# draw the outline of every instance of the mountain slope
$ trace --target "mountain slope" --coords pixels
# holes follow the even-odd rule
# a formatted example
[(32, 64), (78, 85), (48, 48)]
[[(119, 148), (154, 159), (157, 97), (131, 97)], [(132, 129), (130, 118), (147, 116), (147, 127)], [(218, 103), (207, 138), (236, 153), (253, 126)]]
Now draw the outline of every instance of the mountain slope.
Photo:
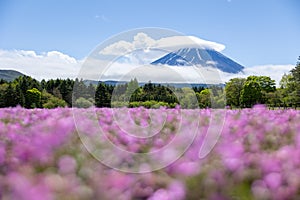
[(21, 76), (25, 75), (17, 71), (13, 70), (0, 70), (0, 79), (2, 79), (8, 81), (12, 81), (20, 76)]
[(221, 53), (211, 49), (189, 48), (184, 48), (174, 52), (172, 52), (166, 55), (151, 63), (151, 64), (155, 65), (159, 65), (159, 64), (163, 65), (180, 66), (190, 66), (195, 65), (199, 67), (201, 66), (204, 67), (213, 67), (218, 69), (224, 72), (233, 73), (237, 73), (243, 70), (244, 68), (243, 66), (239, 64), (227, 57), (222, 54)]

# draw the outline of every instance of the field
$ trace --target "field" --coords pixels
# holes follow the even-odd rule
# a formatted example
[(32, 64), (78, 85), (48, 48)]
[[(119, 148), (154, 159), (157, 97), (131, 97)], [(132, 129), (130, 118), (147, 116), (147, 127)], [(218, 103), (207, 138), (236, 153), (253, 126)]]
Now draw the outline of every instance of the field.
[[(210, 109), (187, 110), (178, 108), (172, 109), (146, 109), (142, 108), (122, 109), (97, 108), (81, 109), (62, 108), (52, 109), (25, 109), (20, 107), (0, 109), (0, 199), (26, 199), (31, 200), (46, 199), (113, 199), (122, 200), (139, 199), (160, 200), (207, 199), (216, 200), (239, 199), (274, 199), (300, 199), (300, 111), (291, 109), (283, 110), (269, 110), (262, 106), (257, 106), (251, 109), (214, 111)], [(206, 157), (199, 156), (202, 146), (209, 140), (215, 140), (216, 144)], [(222, 126), (219, 133), (213, 116), (221, 116), (223, 111), (224, 121), (217, 117)], [(210, 137), (205, 133), (213, 133), (215, 137)], [(217, 132), (209, 132), (210, 127)]]

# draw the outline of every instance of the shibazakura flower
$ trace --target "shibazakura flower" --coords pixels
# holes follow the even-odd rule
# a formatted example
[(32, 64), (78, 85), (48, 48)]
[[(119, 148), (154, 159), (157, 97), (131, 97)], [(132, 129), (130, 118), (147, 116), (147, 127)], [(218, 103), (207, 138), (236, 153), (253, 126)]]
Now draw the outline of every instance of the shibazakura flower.
[[(192, 199), (230, 199), (234, 198), (263, 199), (299, 199), (300, 183), (299, 179), (300, 173), (300, 111), (291, 109), (287, 110), (269, 110), (262, 106), (257, 106), (252, 109), (234, 110), (224, 110), (226, 117), (216, 145), (205, 158), (199, 159), (199, 151), (205, 141), (210, 125), (212, 110), (208, 109), (183, 110), (179, 108), (171, 109), (162, 108), (158, 109), (132, 108), (101, 108), (79, 109), (74, 108), (40, 109), (27, 110), (20, 107), (0, 109), (0, 199), (136, 199), (170, 199), (175, 200)], [(127, 169), (134, 166), (138, 172), (151, 171), (147, 173), (126, 173), (102, 164), (92, 153), (103, 153), (112, 163)], [(176, 160), (158, 171), (151, 172), (154, 161), (161, 162), (166, 162), (179, 151), (183, 152)], [(136, 166), (135, 156), (162, 150), (166, 148), (163, 154), (156, 154), (151, 157), (151, 163), (146, 159)], [(100, 148), (107, 144), (102, 141), (108, 142), (122, 151), (115, 153), (111, 152), (105, 154), (105, 150)], [(87, 149), (83, 141), (95, 142), (94, 149)], [(193, 141), (186, 150), (182, 147), (182, 142)], [(77, 113), (77, 121), (73, 117), (73, 113)], [(119, 152), (130, 152), (123, 155)], [(99, 136), (99, 129), (103, 135)], [(82, 132), (81, 138), (78, 132)]]

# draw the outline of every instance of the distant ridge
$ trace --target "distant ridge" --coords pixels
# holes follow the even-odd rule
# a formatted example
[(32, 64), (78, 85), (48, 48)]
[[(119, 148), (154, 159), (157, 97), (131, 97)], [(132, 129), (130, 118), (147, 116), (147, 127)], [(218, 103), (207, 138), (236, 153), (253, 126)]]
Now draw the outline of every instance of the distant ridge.
[[(177, 88), (190, 87), (207, 87), (216, 86), (223, 87), (226, 85), (221, 83), (219, 84), (214, 84), (196, 83), (159, 83), (151, 82), (152, 84), (156, 85), (169, 86)], [(113, 86), (125, 84), (129, 82), (130, 81), (116, 81), (112, 80), (104, 81), (88, 80), (84, 80), (84, 83), (87, 85), (91, 84), (94, 85), (98, 85), (99, 82), (101, 82), (107, 85), (111, 85)], [(149, 82), (139, 82), (139, 86), (143, 86)]]
[(2, 79), (8, 81), (12, 81), (17, 78), (21, 76), (23, 76), (25, 75), (20, 72), (13, 70), (0, 70), (0, 79)]

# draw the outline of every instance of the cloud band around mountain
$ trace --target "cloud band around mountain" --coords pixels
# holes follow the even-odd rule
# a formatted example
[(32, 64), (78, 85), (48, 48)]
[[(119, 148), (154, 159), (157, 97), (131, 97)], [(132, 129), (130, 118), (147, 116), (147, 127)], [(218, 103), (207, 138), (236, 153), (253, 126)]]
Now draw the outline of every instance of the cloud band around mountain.
[[(51, 51), (38, 54), (34, 51), (18, 50), (0, 50), (0, 69), (14, 69), (31, 76), (39, 80), (43, 79), (68, 78), (76, 78), (78, 75), (83, 64), (87, 62), (83, 59), (76, 59), (71, 56), (58, 51)], [(165, 37), (158, 39), (154, 39), (146, 34), (139, 32), (129, 41), (121, 40), (108, 45), (99, 53), (105, 55), (113, 55), (118, 56), (121, 54), (139, 49), (150, 48), (174, 50), (187, 47), (192, 48), (209, 48), (220, 52), (226, 47), (222, 44), (205, 40), (192, 36), (175, 36)], [(123, 63), (116, 62), (110, 68), (102, 77), (107, 80), (119, 80), (123, 78), (129, 78), (128, 71), (135, 70), (134, 65), (141, 64), (141, 60), (148, 61), (144, 64), (150, 63), (151, 59), (159, 57), (161, 52), (157, 52), (152, 51), (147, 58), (142, 53), (139, 58), (138, 51), (134, 56), (130, 55), (127, 57), (123, 55)], [(235, 75), (223, 73), (221, 77), (223, 82), (225, 82), (234, 77), (245, 77), (249, 75), (264, 75), (268, 76), (277, 81), (277, 86), (281, 78), (284, 73), (287, 73), (295, 66), (290, 64), (284, 65), (273, 65), (268, 65), (249, 67), (245, 68), (243, 72)], [(171, 82), (169, 81), (179, 82), (184, 79), (175, 80), (167, 74), (165, 75), (161, 74), (164, 70), (149, 65), (146, 72), (139, 68), (138, 74), (141, 81), (146, 81), (150, 80), (158, 82)], [(180, 74), (188, 81), (192, 83), (200, 83), (199, 75), (195, 74), (194, 68), (186, 67), (173, 67), (176, 73)], [(95, 65), (90, 68), (89, 72), (92, 77), (98, 66), (106, 66), (108, 61), (98, 60)], [(199, 73), (205, 76), (205, 73), (200, 71)], [(100, 78), (96, 76), (93, 79), (97, 80)], [(124, 62), (124, 59), (128, 59), (128, 62)]]
[(131, 42), (123, 40), (113, 43), (102, 49), (99, 53), (103, 55), (123, 55), (129, 52), (139, 49), (146, 49), (150, 48), (161, 49), (172, 51), (182, 48), (199, 48), (212, 49), (220, 52), (225, 49), (225, 45), (218, 43), (206, 40), (204, 40), (194, 36), (175, 36), (165, 37), (155, 40), (146, 34), (141, 32), (136, 34), (133, 38)]

